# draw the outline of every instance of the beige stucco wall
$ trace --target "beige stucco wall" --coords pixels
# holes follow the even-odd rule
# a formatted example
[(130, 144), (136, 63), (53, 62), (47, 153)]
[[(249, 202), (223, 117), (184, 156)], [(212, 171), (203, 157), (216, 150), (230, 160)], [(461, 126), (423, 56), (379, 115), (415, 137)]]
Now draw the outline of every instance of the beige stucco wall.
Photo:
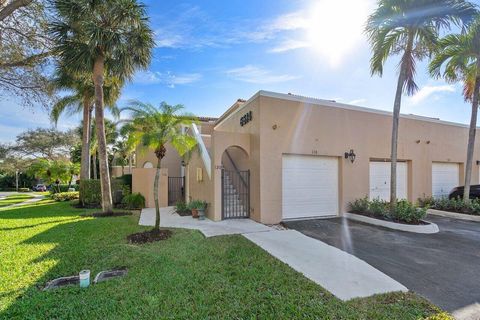
[[(250, 142), (249, 154), (251, 175), (251, 218), (264, 223), (279, 223), (282, 218), (282, 154), (298, 154), (337, 157), (339, 164), (339, 214), (345, 211), (349, 202), (357, 198), (366, 197), (369, 193), (369, 162), (373, 160), (388, 161), (390, 153), (391, 115), (380, 112), (368, 112), (324, 105), (320, 102), (310, 103), (259, 95), (224, 119), (215, 127), (214, 142), (218, 131), (242, 134), (248, 133)], [(461, 171), (459, 184), (462, 184), (468, 129), (464, 127), (436, 122), (402, 117), (400, 121), (398, 155), (399, 159), (408, 162), (408, 198), (412, 201), (431, 195), (431, 176), (432, 162), (451, 162), (460, 164)], [(216, 142), (213, 149), (215, 154), (221, 153), (225, 145), (235, 145), (235, 137), (227, 137), (218, 151)], [(252, 111), (254, 120), (242, 127), (239, 123), (240, 119), (247, 111)], [(354, 149), (357, 157), (353, 164), (343, 158), (344, 152)], [(472, 175), (472, 183), (478, 183), (479, 169), (474, 163)], [(217, 198), (221, 196), (220, 179), (214, 193)], [(476, 149), (475, 160), (480, 159), (478, 143)], [(215, 158), (215, 166), (220, 165), (219, 158)]]
[[(165, 156), (162, 160), (161, 167), (167, 169), (171, 177), (181, 177), (181, 158), (176, 150), (168, 143), (166, 146), (166, 152)], [(153, 151), (139, 145), (136, 150), (137, 158), (137, 167), (142, 169), (146, 162), (151, 162), (155, 168), (157, 164), (157, 157)]]
[[(154, 181), (156, 172), (155, 168), (148, 169), (140, 168), (133, 168), (132, 181), (132, 192), (136, 193), (136, 192), (140, 193), (145, 197), (146, 201), (146, 207), (151, 208), (155, 207), (154, 198)], [(168, 204), (168, 169), (164, 168), (160, 169), (159, 193), (158, 191), (159, 197), (160, 207), (166, 207)]]
[[(122, 175), (122, 167), (120, 166), (112, 166), (111, 171), (112, 172), (111, 175), (113, 178), (117, 177), (121, 177)], [(127, 164), (125, 167), (124, 165), (124, 174), (130, 174), (130, 168)]]
[[(215, 211), (212, 205), (214, 203), (213, 188), (213, 177), (209, 178), (202, 160), (200, 157), (198, 152), (195, 152), (189, 162), (186, 168), (186, 185), (187, 183), (186, 198), (187, 202), (194, 200), (202, 200), (207, 202), (208, 206), (206, 214), (209, 219), (215, 220)], [(197, 181), (197, 169), (201, 169), (203, 177), (202, 181)]]

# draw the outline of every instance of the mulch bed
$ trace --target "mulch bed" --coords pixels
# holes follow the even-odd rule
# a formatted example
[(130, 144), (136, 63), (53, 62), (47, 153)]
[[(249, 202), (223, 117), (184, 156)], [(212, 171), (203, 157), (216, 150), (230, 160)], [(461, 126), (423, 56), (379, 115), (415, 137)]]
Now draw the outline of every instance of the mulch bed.
[(171, 237), (172, 233), (170, 230), (160, 230), (155, 229), (147, 231), (133, 234), (127, 236), (127, 240), (131, 243), (136, 244), (141, 244), (159, 241), (161, 240), (165, 240)]
[(97, 212), (89, 214), (83, 214), (80, 216), (87, 217), (106, 218), (110, 217), (114, 217), (127, 216), (132, 215), (132, 212), (128, 211), (119, 211), (117, 212)]

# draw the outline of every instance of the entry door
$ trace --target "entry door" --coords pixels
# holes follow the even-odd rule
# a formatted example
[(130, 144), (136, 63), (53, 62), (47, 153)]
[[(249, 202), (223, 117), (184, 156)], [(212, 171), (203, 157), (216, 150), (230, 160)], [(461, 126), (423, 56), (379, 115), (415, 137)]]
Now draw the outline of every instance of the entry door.
[(435, 198), (447, 197), (451, 190), (459, 185), (459, 164), (455, 163), (447, 163), (434, 162), (432, 165), (432, 196)]
[(338, 215), (338, 159), (334, 157), (311, 156), (299, 155), (283, 155), (282, 184), (282, 201), (283, 219), (297, 219)]
[[(371, 161), (369, 173), (370, 177), (370, 193), (369, 195), (370, 199), (379, 199), (387, 201), (391, 200), (390, 199), (390, 178), (391, 162), (381, 162)], [(407, 182), (407, 162), (397, 162), (397, 199), (406, 199), (408, 194), (407, 189), (408, 185)]]

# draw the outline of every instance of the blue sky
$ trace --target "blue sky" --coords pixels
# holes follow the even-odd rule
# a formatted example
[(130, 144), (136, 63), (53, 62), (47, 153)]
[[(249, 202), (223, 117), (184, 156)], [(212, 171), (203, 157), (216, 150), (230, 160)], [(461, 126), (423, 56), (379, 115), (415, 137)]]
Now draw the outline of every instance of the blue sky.
[[(123, 105), (132, 98), (153, 103), (165, 101), (171, 104), (183, 104), (189, 112), (204, 116), (219, 116), (238, 98), (247, 99), (260, 89), (286, 93), (292, 93), (391, 111), (396, 83), (398, 58), (393, 57), (386, 65), (383, 77), (370, 76), (369, 66), (370, 50), (362, 32), (365, 19), (375, 6), (375, 0), (294, 0), (164, 1), (145, 1), (156, 36), (156, 45), (151, 65), (148, 70), (138, 72), (131, 83), (124, 88), (119, 104)], [(404, 98), (402, 113), (410, 113), (434, 117), (456, 122), (469, 123), (470, 107), (462, 101), (461, 84), (448, 84), (441, 80), (435, 80), (428, 77), (425, 62), (418, 64), (417, 81), (421, 90), (414, 96)], [(28, 128), (52, 126), (42, 109), (23, 109), (15, 99), (0, 101), (0, 141), (11, 141), (20, 132)], [(80, 117), (63, 117), (59, 129), (66, 129), (76, 125)]]

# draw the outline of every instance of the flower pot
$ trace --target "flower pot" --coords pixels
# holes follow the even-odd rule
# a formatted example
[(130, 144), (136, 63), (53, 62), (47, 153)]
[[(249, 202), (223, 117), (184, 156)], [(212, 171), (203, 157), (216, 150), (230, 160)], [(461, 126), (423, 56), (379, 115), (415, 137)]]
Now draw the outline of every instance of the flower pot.
[(198, 209), (198, 216), (199, 220), (205, 220), (205, 209), (201, 208), (203, 209)]
[(198, 214), (198, 210), (195, 208), (191, 210), (192, 212), (192, 216), (193, 218), (197, 218), (199, 217)]

